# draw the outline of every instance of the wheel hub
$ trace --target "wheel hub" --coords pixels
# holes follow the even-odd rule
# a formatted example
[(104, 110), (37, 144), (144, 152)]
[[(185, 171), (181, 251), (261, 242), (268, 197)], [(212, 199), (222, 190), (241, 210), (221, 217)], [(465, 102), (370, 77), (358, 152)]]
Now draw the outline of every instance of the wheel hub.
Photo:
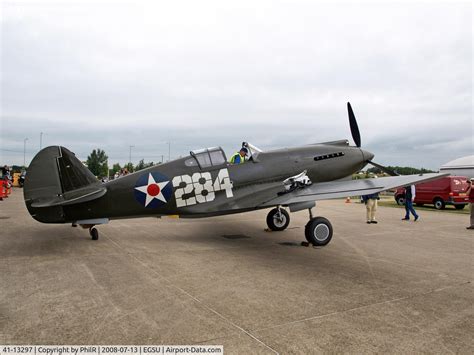
[(317, 240), (321, 242), (325, 241), (328, 237), (330, 233), (329, 227), (325, 224), (318, 224), (314, 230), (314, 236)]
[(286, 217), (281, 213), (277, 213), (279, 214), (275, 214), (273, 218), (274, 224), (278, 227), (282, 227), (286, 222)]

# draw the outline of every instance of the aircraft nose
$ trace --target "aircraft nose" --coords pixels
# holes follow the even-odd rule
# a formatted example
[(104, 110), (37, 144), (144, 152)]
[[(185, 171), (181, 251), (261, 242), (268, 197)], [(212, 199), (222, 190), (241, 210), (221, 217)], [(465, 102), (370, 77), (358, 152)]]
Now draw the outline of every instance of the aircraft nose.
[(364, 150), (361, 149), (361, 151), (363, 155), (365, 161), (369, 160), (369, 161), (373, 159), (374, 158), (374, 154), (368, 151)]

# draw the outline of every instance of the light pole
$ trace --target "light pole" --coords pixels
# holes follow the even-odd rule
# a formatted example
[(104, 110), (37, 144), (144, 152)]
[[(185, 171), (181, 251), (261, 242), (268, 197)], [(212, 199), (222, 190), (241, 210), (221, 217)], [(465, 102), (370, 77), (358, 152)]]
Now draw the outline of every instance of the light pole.
[(131, 156), (132, 148), (136, 147), (134, 145), (130, 145), (129, 148), (129, 162), (131, 166)]
[(42, 142), (43, 132), (40, 132), (40, 151), (42, 148)]
[(24, 162), (23, 166), (26, 168), (26, 143), (28, 139), (29, 138), (24, 138)]
[(171, 146), (171, 142), (168, 142), (168, 163), (170, 160), (170, 156)]
[(106, 161), (106, 179), (107, 179), (106, 181), (110, 180), (109, 179), (109, 173), (108, 158)]

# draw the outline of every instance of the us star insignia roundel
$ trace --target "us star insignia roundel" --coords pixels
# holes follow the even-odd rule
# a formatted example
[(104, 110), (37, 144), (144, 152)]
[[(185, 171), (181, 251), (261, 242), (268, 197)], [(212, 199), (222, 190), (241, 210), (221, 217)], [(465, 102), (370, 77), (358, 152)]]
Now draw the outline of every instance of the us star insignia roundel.
[(143, 206), (149, 208), (156, 208), (165, 204), (170, 200), (172, 193), (172, 185), (167, 177), (157, 172), (143, 174), (137, 181), (134, 190), (136, 200)]

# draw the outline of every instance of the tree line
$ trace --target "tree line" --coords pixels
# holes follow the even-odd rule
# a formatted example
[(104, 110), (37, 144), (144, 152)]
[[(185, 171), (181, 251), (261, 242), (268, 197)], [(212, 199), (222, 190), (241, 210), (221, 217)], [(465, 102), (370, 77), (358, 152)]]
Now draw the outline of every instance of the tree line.
[(88, 168), (95, 176), (100, 177), (108, 177), (113, 176), (122, 169), (127, 169), (129, 173), (139, 171), (152, 166), (155, 165), (153, 162), (146, 162), (142, 158), (136, 166), (130, 162), (122, 166), (118, 163), (113, 164), (111, 168), (108, 169), (108, 157), (104, 150), (98, 149), (94, 149), (87, 158), (86, 163)]
[[(393, 166), (386, 167), (390, 170), (395, 172), (401, 175), (423, 174), (426, 173), (433, 173), (436, 171), (428, 170), (430, 169), (420, 168), (421, 169), (411, 167)], [(383, 173), (379, 168), (375, 167), (372, 167), (368, 169), (367, 170), (368, 173), (379, 174)]]

